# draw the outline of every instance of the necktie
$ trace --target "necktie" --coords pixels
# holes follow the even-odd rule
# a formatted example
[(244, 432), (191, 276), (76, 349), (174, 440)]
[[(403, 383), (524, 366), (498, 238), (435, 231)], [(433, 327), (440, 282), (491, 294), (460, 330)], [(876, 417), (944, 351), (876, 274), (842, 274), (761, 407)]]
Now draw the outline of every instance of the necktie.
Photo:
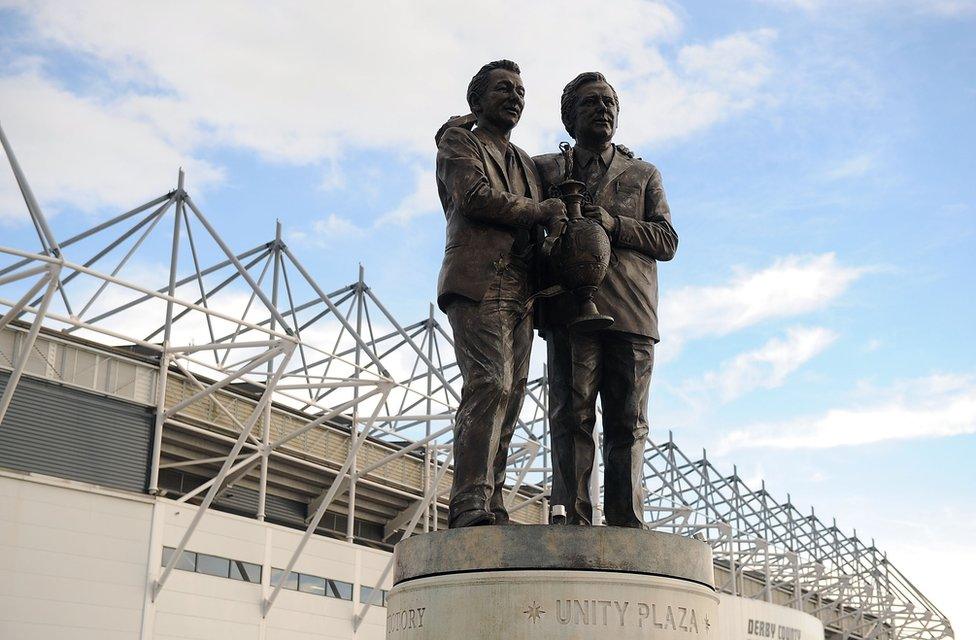
[[(509, 146), (506, 153), (506, 171), (511, 189), (511, 193), (521, 196), (527, 195), (527, 187), (513, 149)], [(518, 229), (515, 234), (516, 238), (513, 247), (513, 253), (517, 258), (525, 259), (530, 249), (530, 235), (527, 229)]]
[(595, 156), (591, 156), (588, 164), (583, 169), (583, 180), (585, 183), (589, 192), (593, 193), (602, 174), (602, 167), (599, 158)]
[(512, 193), (519, 195), (526, 195), (524, 181), (513, 148), (509, 146), (506, 153), (506, 171), (511, 189)]

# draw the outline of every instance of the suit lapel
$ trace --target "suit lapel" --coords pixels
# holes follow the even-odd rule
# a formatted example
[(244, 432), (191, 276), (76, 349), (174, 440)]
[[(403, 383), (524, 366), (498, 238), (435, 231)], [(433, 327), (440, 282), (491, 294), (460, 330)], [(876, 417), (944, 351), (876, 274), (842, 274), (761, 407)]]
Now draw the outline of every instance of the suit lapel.
[(506, 191), (511, 191), (510, 183), (508, 178), (504, 159), (494, 145), (489, 139), (487, 134), (476, 128), (474, 132), (487, 152), (488, 155), (495, 164), (497, 169), (503, 180)]
[(534, 200), (539, 201), (543, 199), (540, 195), (540, 179), (534, 163), (522, 149), (515, 147), (517, 151), (517, 160), (525, 176), (529, 191), (529, 196)]
[(614, 180), (629, 167), (631, 163), (631, 159), (615, 148), (613, 159), (605, 174), (598, 183), (595, 192), (591, 195), (595, 198), (602, 192), (604, 188)]

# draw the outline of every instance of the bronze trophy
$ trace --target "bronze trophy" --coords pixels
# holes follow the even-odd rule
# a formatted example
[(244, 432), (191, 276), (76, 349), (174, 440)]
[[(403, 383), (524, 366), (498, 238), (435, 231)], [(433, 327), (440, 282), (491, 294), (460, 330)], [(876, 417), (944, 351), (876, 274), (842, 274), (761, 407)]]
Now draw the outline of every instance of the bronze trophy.
[(569, 143), (563, 142), (560, 147), (565, 159), (565, 180), (555, 187), (555, 197), (561, 198), (566, 204), (568, 220), (563, 228), (557, 233), (549, 254), (553, 270), (560, 284), (574, 296), (577, 306), (577, 316), (567, 324), (572, 331), (589, 332), (607, 328), (615, 322), (611, 316), (601, 314), (592, 299), (607, 272), (611, 251), (611, 244), (606, 232), (598, 222), (582, 215), (581, 206), (587, 196), (585, 183), (573, 178), (573, 153)]

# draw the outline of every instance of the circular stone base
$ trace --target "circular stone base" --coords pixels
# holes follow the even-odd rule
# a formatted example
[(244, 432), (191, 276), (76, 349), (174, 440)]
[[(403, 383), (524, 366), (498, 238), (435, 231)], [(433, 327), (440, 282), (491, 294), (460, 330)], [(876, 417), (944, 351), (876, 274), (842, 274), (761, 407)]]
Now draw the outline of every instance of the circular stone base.
[(632, 640), (650, 638), (691, 640), (717, 638), (718, 599), (714, 591), (710, 547), (696, 540), (656, 532), (602, 527), (548, 526), (496, 526), (455, 530), (412, 537), (396, 546), (395, 583), (387, 602), (387, 639), (445, 640), (596, 639)]

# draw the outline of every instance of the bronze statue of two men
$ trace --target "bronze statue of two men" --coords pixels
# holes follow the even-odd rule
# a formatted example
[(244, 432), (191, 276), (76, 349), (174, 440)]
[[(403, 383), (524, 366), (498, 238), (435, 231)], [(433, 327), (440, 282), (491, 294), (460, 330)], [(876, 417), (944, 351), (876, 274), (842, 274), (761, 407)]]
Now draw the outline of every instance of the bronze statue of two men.
[[(561, 120), (576, 145), (561, 152), (531, 158), (509, 140), (526, 100), (518, 65), (502, 59), (483, 66), (468, 85), (467, 100), (473, 115), (450, 120), (437, 134), (437, 186), (447, 223), (445, 255), (438, 283), (438, 304), (451, 323), (464, 388), (454, 425), (454, 475), (449, 514), (450, 527), (508, 523), (509, 518), (502, 495), (510, 443), (524, 397), (534, 327), (547, 340), (551, 442), (553, 465), (551, 504), (565, 506), (567, 524), (593, 524), (589, 487), (595, 451), (596, 398), (601, 397), (606, 523), (613, 526), (643, 527), (642, 469), (647, 425), (646, 411), (655, 344), (659, 339), (657, 321), (657, 261), (671, 260), (678, 244), (658, 170), (613, 141), (619, 110), (618, 94), (600, 73), (582, 73), (565, 87), (561, 102)], [(592, 227), (598, 224), (609, 243), (609, 258), (599, 270), (602, 280), (582, 296), (605, 316), (594, 316), (595, 322), (578, 322), (579, 297), (568, 291), (533, 301), (541, 289), (552, 295), (561, 275), (543, 255), (567, 226), (578, 227), (581, 214)], [(587, 196), (580, 209), (579, 199), (554, 197), (565, 184)]]

